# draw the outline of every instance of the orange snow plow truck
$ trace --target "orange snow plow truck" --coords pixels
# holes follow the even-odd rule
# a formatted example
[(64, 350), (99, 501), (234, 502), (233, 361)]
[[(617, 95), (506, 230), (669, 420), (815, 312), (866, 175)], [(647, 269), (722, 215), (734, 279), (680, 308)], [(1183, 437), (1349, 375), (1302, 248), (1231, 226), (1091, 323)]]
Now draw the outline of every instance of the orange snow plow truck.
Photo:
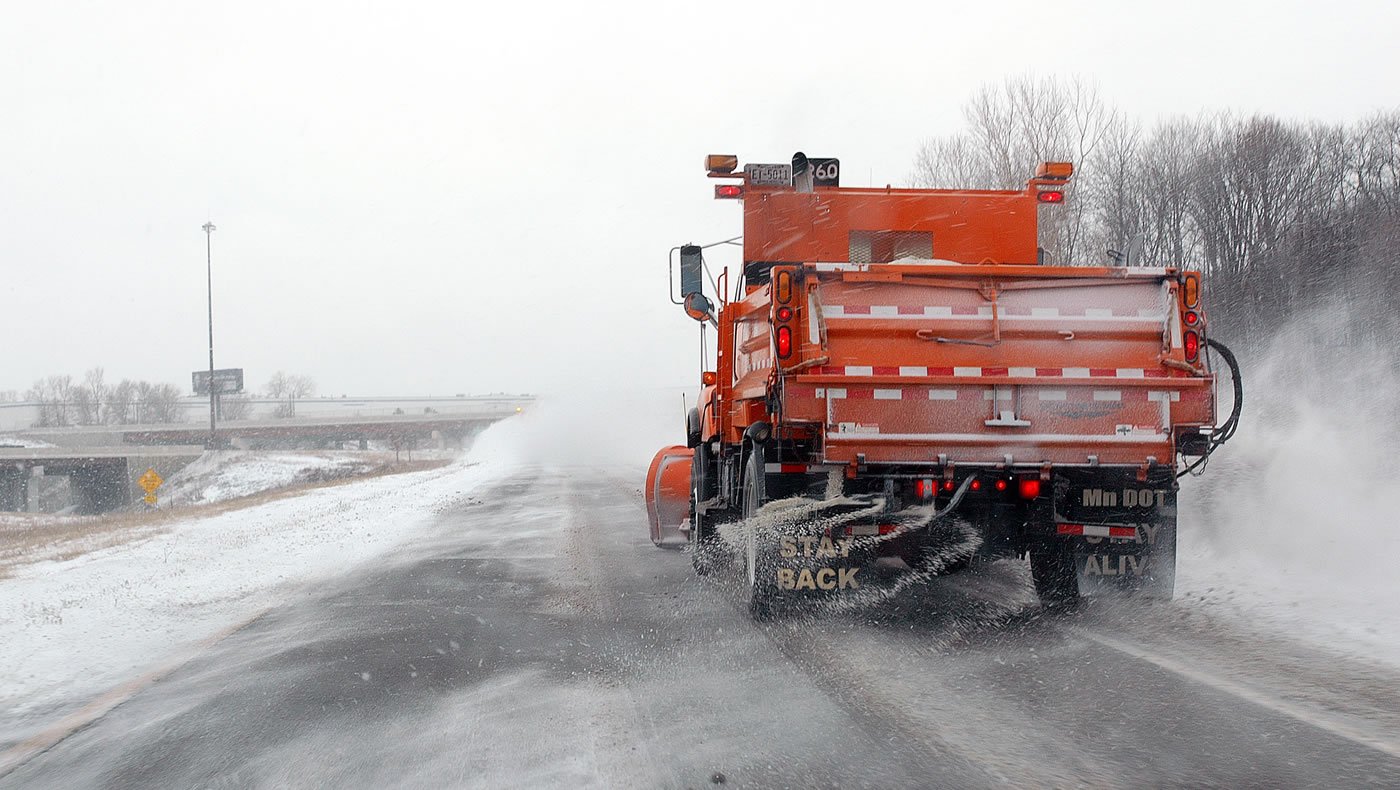
[[(1044, 163), (1023, 191), (840, 188), (840, 162), (798, 155), (790, 163), (740, 165), (736, 156), (707, 157), (716, 198), (740, 201), (744, 214), (742, 271), (731, 288), (728, 269), (714, 278), (697, 244), (673, 249), (673, 297), (702, 328), (716, 331), (713, 369), (702, 349), (702, 389), (686, 420), (686, 445), (664, 448), (654, 459), (645, 484), (652, 540), (659, 545), (688, 543), (695, 569), (705, 575), (725, 563), (741, 562), (751, 613), (763, 618), (793, 599), (849, 596), (859, 590), (888, 589), (892, 577), (953, 572), (977, 557), (1029, 556), (1035, 588), (1044, 605), (1072, 604), (1081, 594), (1120, 591), (1170, 599), (1174, 587), (1178, 476), (1196, 470), (1236, 430), (1242, 393), (1238, 365), (1227, 348), (1208, 337), (1200, 272), (1129, 265), (1120, 255), (1113, 266), (1048, 266), (1038, 245), (1038, 212), (1058, 210), (1073, 170), (1071, 163)], [(1211, 352), (1229, 368), (1235, 396), (1228, 417), (1218, 425)]]

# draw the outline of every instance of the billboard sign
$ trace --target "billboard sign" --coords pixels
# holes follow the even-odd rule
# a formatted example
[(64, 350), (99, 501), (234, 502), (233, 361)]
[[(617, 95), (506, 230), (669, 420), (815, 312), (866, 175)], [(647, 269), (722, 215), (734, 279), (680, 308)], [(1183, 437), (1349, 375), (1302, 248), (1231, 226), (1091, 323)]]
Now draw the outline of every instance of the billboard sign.
[[(223, 394), (237, 393), (243, 390), (244, 382), (243, 369), (217, 369), (212, 371), (214, 384), (214, 393)], [(195, 395), (206, 395), (210, 393), (210, 370), (192, 372), (193, 387)]]

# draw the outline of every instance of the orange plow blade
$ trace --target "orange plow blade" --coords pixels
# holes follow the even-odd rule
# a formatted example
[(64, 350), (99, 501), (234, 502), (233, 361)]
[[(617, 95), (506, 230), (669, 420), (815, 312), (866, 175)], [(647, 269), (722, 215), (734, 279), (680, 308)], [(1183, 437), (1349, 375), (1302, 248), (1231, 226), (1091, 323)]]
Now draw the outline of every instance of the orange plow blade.
[(645, 489), (645, 497), (648, 514), (651, 541), (658, 546), (679, 545), (686, 543), (690, 509), (690, 475), (692, 459), (692, 450), (684, 446), (671, 446), (661, 450), (654, 458), (648, 471)]

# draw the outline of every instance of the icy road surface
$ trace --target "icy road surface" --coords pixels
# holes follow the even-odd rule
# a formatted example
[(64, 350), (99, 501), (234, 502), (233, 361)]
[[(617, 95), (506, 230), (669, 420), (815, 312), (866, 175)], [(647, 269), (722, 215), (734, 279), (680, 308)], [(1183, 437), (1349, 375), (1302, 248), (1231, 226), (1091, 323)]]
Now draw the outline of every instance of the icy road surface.
[(407, 485), (435, 501), (413, 506), (383, 487), (351, 504), (386, 522), (405, 519), (372, 559), (283, 596), (244, 627), (200, 647), (186, 664), (128, 687), (123, 702), (32, 754), (0, 779), (0, 788), (176, 787), (300, 788), (545, 787), (704, 787), (723, 776), (724, 787), (1400, 787), (1400, 672), (1227, 623), (1189, 605), (1094, 605), (1073, 616), (1041, 617), (1021, 563), (1001, 562), (928, 584), (881, 610), (753, 624), (729, 581), (699, 581), (684, 553), (656, 549), (647, 541), (636, 467), (521, 465), (489, 476), (466, 469)]

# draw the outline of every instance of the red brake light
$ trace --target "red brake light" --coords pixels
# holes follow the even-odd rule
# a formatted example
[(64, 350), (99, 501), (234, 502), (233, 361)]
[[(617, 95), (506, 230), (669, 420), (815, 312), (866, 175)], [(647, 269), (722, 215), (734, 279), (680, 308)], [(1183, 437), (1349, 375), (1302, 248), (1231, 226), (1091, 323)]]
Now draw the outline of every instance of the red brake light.
[(1196, 326), (1199, 320), (1198, 314), (1194, 312), (1189, 311), (1184, 314), (1184, 321), (1187, 326)]
[(954, 481), (950, 480), (944, 480), (942, 486), (945, 491), (950, 491), (954, 489)]
[(919, 497), (924, 498), (928, 497), (934, 492), (935, 488), (933, 481), (925, 479), (916, 480), (916, 492)]
[(970, 488), (975, 491), (980, 490), (982, 486), (979, 479), (974, 479), (971, 484)]
[(997, 491), (1006, 491), (1008, 487), (1008, 482), (1004, 479), (998, 479), (995, 483), (995, 487)]
[(1044, 203), (1063, 203), (1065, 196), (1062, 191), (1054, 190), (1045, 190), (1037, 193), (1037, 201)]
[(1033, 499), (1039, 496), (1041, 491), (1041, 481), (1037, 478), (1022, 478), (1019, 482), (1019, 492), (1021, 497), (1027, 499)]
[(1196, 361), (1199, 355), (1200, 347), (1200, 342), (1198, 334), (1194, 331), (1187, 330), (1184, 334), (1184, 342), (1185, 356), (1187, 361), (1192, 362)]
[(791, 355), (792, 337), (790, 327), (786, 326), (778, 327), (776, 338), (777, 353), (780, 358), (786, 358)]
[(792, 317), (792, 308), (784, 306), (779, 308), (776, 312), (777, 318), (780, 321), (789, 321)]
[(717, 185), (715, 188), (715, 198), (736, 198), (742, 196), (742, 187), (737, 185)]

